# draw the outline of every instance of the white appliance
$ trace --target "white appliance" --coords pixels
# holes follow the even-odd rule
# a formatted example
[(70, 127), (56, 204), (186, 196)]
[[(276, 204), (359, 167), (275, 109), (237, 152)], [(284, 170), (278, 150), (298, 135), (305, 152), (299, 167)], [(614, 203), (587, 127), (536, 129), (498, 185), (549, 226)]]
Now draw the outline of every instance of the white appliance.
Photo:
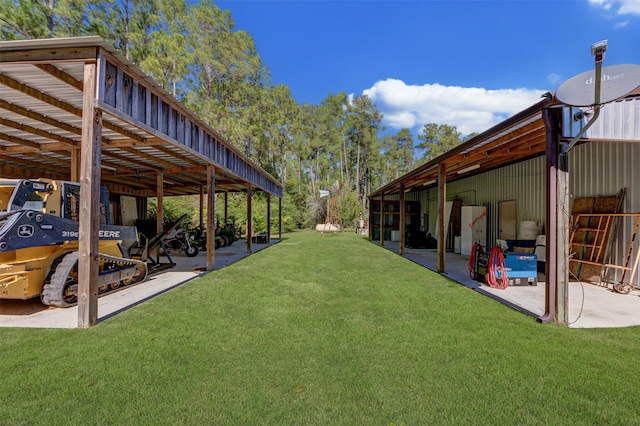
[(478, 243), (483, 246), (487, 246), (487, 208), (483, 206), (462, 206), (461, 213), (461, 244), (460, 249), (462, 255), (470, 255), (473, 244)]

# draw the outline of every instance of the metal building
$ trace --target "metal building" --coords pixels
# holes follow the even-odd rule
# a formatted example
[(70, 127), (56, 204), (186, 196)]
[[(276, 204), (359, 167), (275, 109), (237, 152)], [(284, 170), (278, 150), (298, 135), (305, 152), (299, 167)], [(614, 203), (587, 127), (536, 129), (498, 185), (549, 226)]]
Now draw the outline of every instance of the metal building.
[[(563, 298), (563, 292), (568, 280), (568, 265), (575, 254), (569, 248), (571, 211), (574, 199), (615, 195), (626, 189), (622, 212), (635, 214), (640, 212), (640, 90), (636, 90), (624, 98), (604, 105), (598, 119), (564, 158), (561, 154), (560, 145), (573, 139), (576, 133), (575, 124), (576, 109), (564, 106), (550, 93), (540, 102), (410, 172), (370, 194), (371, 223), (380, 224), (380, 206), (391, 200), (400, 200), (399, 220), (393, 224), (399, 232), (400, 254), (404, 252), (406, 220), (404, 210), (407, 200), (420, 200), (420, 224), (423, 231), (432, 233), (438, 241), (437, 271), (445, 273), (446, 227), (444, 220), (446, 202), (456, 199), (466, 205), (478, 205), (487, 207), (487, 244), (493, 245), (500, 235), (498, 220), (501, 202), (515, 200), (517, 221), (532, 221), (543, 227), (547, 246), (545, 312), (539, 319), (544, 322), (556, 320), (560, 324), (566, 323), (566, 302)], [(633, 245), (635, 216), (621, 218), (611, 264), (632, 266), (638, 257), (640, 241)], [(390, 233), (376, 231), (371, 237), (383, 245)], [(629, 279), (631, 270), (615, 269), (613, 280), (620, 280), (623, 274)], [(640, 274), (636, 273), (630, 284), (636, 289), (640, 288)]]

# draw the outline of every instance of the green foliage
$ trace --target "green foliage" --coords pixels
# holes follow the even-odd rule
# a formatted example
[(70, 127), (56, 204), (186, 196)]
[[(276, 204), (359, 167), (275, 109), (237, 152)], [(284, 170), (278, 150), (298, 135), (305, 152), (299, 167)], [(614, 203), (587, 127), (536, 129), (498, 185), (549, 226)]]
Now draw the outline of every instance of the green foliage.
[(638, 425), (640, 409), (633, 401), (633, 391), (640, 388), (640, 377), (635, 371), (633, 354), (640, 353), (639, 328), (607, 329), (572, 329), (539, 324), (527, 316), (381, 248), (352, 233), (322, 235), (314, 231), (289, 234), (277, 245), (185, 284), (85, 330), (0, 328), (0, 392), (4, 397), (2, 425), (42, 424), (187, 425), (423, 425)]
[[(199, 196), (195, 195), (196, 196), (181, 196), (163, 197), (163, 220), (166, 222), (174, 222), (184, 214), (189, 214), (189, 219), (184, 222), (184, 227), (194, 227), (199, 225)], [(157, 198), (149, 198), (147, 202), (148, 218), (153, 219), (157, 218)]]
[(354, 225), (354, 221), (359, 217), (361, 212), (363, 211), (362, 208), (361, 200), (358, 193), (355, 190), (345, 191), (346, 192), (341, 193), (340, 212), (343, 226), (345, 227), (352, 228)]
[(380, 145), (379, 150), (382, 155), (379, 156), (380, 160), (377, 169), (380, 174), (380, 183), (385, 184), (398, 178), (402, 175), (410, 171), (414, 166), (414, 146), (413, 137), (409, 129), (403, 128), (395, 135), (385, 135), (380, 141)]
[(89, 20), (88, 14), (87, 1), (83, 0), (0, 0), (0, 9), (2, 13), (0, 17), (0, 39), (4, 40), (78, 36), (84, 34), (87, 28)]
[[(318, 105), (299, 105), (292, 97), (288, 86), (271, 84), (269, 70), (262, 62), (251, 34), (237, 29), (230, 12), (219, 8), (212, 1), (158, 0), (0, 0), (3, 12), (0, 16), (0, 34), (4, 39), (53, 37), (83, 35), (100, 35), (151, 76), (167, 91), (183, 103), (251, 160), (281, 181), (285, 188), (283, 207), (283, 226), (287, 229), (313, 226), (324, 219), (327, 210), (318, 198), (320, 190), (325, 190), (338, 180), (342, 192), (340, 209), (345, 223), (367, 210), (367, 194), (404, 173), (413, 165), (413, 139), (406, 128), (396, 135), (380, 139), (382, 115), (368, 96), (349, 97), (345, 92), (331, 93)], [(200, 221), (192, 202), (166, 200), (164, 217), (169, 221), (184, 212), (191, 213), (193, 225)], [(237, 221), (246, 222), (246, 206), (234, 195), (228, 208)], [(254, 214), (255, 231), (263, 232), (267, 226), (262, 214)], [(265, 200), (256, 195), (254, 209), (264, 209)]]
[(423, 158), (428, 161), (433, 159), (443, 154), (461, 143), (461, 133), (457, 131), (456, 127), (447, 125), (446, 124), (440, 125), (433, 123), (429, 123), (424, 126), (422, 132), (418, 137), (422, 142), (416, 147), (425, 150)]

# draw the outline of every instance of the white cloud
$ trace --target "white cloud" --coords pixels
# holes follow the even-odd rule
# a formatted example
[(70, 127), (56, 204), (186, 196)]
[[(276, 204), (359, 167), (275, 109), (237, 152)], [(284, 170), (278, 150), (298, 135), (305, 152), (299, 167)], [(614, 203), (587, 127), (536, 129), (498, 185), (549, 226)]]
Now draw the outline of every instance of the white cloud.
[(552, 73), (547, 75), (547, 81), (553, 85), (557, 85), (556, 86), (562, 81), (562, 76), (556, 73)]
[(589, 0), (589, 3), (602, 7), (605, 10), (610, 10), (612, 7), (612, 2), (608, 0)]
[(640, 15), (640, 1), (636, 0), (589, 0), (589, 3), (600, 7), (606, 11), (610, 11), (615, 9), (617, 14), (622, 15)]
[(620, 2), (620, 7), (618, 13), (622, 15), (627, 14), (631, 14), (640, 15), (640, 1), (636, 0), (625, 0)]
[(545, 91), (529, 89), (511, 89), (489, 90), (481, 88), (471, 88), (452, 86), (444, 86), (439, 84), (409, 85), (398, 79), (386, 79), (375, 83), (371, 88), (364, 90), (363, 94), (372, 99), (384, 116), (383, 124), (392, 129), (410, 128), (416, 136), (420, 133), (424, 125), (429, 123), (446, 124), (454, 126), (464, 135), (476, 132), (480, 133), (509, 117), (538, 102)]

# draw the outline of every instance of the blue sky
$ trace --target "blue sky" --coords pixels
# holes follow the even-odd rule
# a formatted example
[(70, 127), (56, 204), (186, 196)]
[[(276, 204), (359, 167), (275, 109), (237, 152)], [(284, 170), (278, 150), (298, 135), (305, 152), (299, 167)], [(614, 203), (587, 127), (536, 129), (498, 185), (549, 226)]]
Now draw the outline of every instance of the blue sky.
[(319, 104), (331, 93), (345, 92), (352, 95), (368, 94), (385, 117), (383, 123), (391, 134), (403, 127), (410, 128), (415, 137), (426, 123), (454, 124), (461, 133), (481, 132), (538, 101), (542, 93), (556, 90), (562, 82), (575, 75), (594, 68), (591, 44), (607, 38), (608, 48), (603, 65), (640, 64), (640, 0), (612, 1), (607, 0), (499, 1), (330, 1), (214, 0), (218, 7), (229, 10), (238, 30), (245, 30), (254, 38), (259, 55), (270, 72), (273, 83), (289, 85), (294, 98), (300, 103)]

